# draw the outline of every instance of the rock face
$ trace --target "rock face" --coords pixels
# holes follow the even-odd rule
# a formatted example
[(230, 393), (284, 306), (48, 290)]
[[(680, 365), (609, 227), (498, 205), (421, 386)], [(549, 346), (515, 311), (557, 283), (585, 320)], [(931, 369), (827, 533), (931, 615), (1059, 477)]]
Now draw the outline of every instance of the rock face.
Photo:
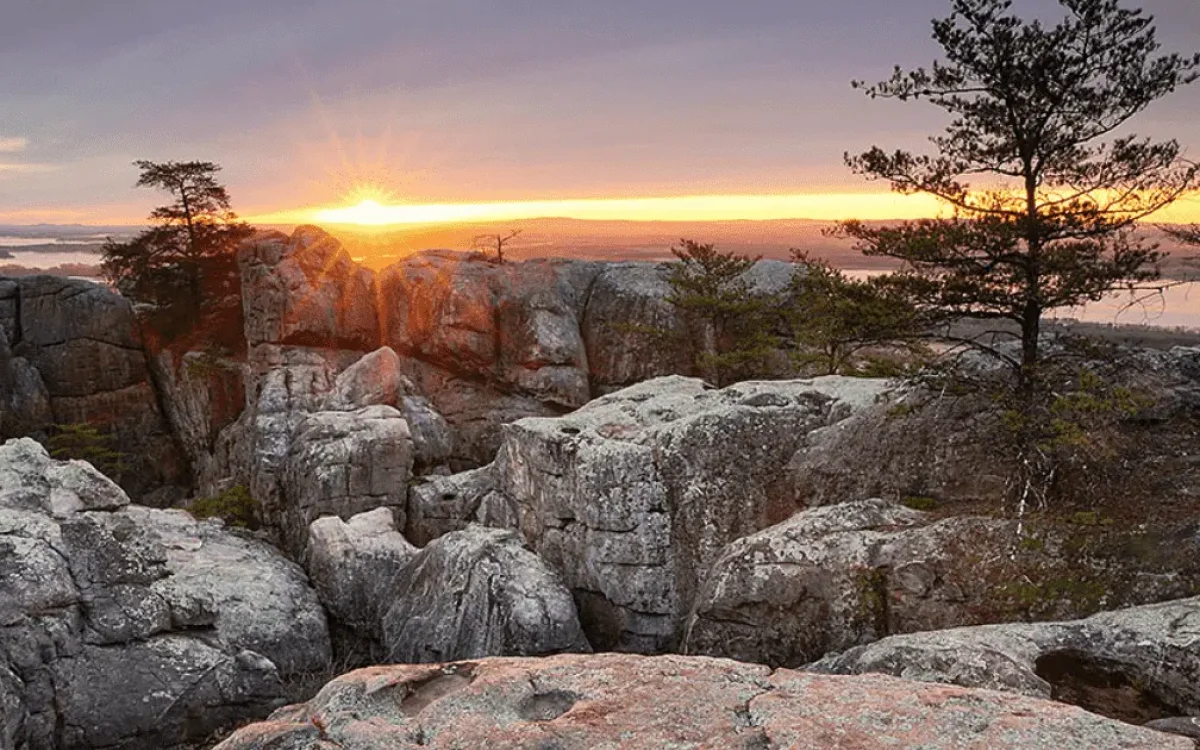
[(587, 652), (591, 649), (580, 627), (572, 598), (558, 576), (536, 556), (523, 548), (519, 536), (513, 531), (472, 526), (438, 538), (418, 553), (395, 577), (395, 585), (388, 598), (392, 603), (382, 620), (382, 642), (388, 662), (425, 663), (498, 655), (532, 656), (565, 652)]
[[(601, 398), (562, 419), (526, 419), (505, 428), (506, 438), (492, 470), (494, 488), (506, 498), (530, 547), (561, 573), (577, 599), (589, 638), (597, 648), (653, 651), (673, 648), (701, 575), (728, 542), (787, 518), (795, 510), (784, 472), (779, 471), (808, 432), (841, 419), (886, 391), (884, 382), (836, 378), (770, 383), (745, 383), (715, 392), (698, 380), (674, 377), (650, 381)], [(415, 489), (410, 502), (427, 518), (458, 508), (476, 514), (489, 490), (476, 479), (463, 482), (465, 492), (447, 491), (441, 495), (480, 496), (458, 504), (454, 496), (437, 508), (438, 483), (427, 494)]]
[(8, 346), (0, 346), (1, 380), (14, 388), (0, 397), (0, 423), (9, 435), (42, 433), (54, 424), (89, 423), (113, 435), (116, 449), (125, 455), (129, 468), (121, 480), (136, 498), (158, 487), (182, 481), (183, 466), (169, 428), (159, 408), (131, 307), (126, 299), (95, 283), (52, 276), (31, 276), (18, 279), (0, 279), (0, 326)]
[(300, 569), (264, 545), (232, 534), (215, 523), (198, 523), (185, 513), (130, 506), (126, 494), (84, 462), (53, 462), (33, 440), (21, 439), (0, 446), (0, 703), (6, 707), (0, 729), (8, 747), (49, 748), (88, 747), (171, 748), (198, 741), (221, 727), (261, 715), (282, 701), (285, 677), (319, 669), (331, 658), (324, 614)]
[(304, 226), (297, 229), (290, 238), (277, 234), (246, 243), (239, 251), (238, 261), (241, 271), (246, 340), (251, 347), (265, 343), (369, 351), (378, 347), (380, 339), (379, 321), (375, 306), (376, 293), (374, 273), (355, 263), (337, 241), (319, 228)]
[(920, 747), (925, 748), (1003, 747), (1054, 750), (1187, 749), (1192, 741), (1099, 717), (1071, 706), (1009, 694), (951, 686), (914, 683), (881, 676), (837, 677), (799, 673), (728, 661), (689, 657), (648, 657), (608, 654), (527, 659), (492, 659), (439, 666), (372, 667), (339, 677), (307, 704), (280, 709), (269, 721), (243, 728), (217, 747), (221, 750), (313, 749), (330, 746), (408, 748), (529, 748), (655, 750), (662, 748), (739, 748), (743, 749)]
[(386, 507), (353, 516), (347, 523), (336, 516), (323, 517), (312, 523), (304, 558), (306, 568), (322, 602), (335, 622), (346, 627), (352, 637), (372, 643), (379, 642), (381, 618), (391, 604), (398, 574), (418, 552), (396, 529), (392, 511)]
[(815, 672), (842, 674), (888, 673), (910, 679), (1003, 690), (1075, 703), (1097, 713), (1139, 723), (1162, 718), (1200, 714), (1200, 651), (1196, 648), (1200, 632), (1200, 599), (1194, 598), (1098, 614), (1084, 620), (1046, 623), (992, 625), (896, 636), (817, 661), (811, 668)]
[(1200, 592), (1200, 526), (1184, 522), (1172, 528), (1145, 526), (1136, 529), (1083, 526), (1040, 519), (1025, 521), (1023, 534), (1016, 520), (961, 515), (937, 521), (930, 515), (878, 499), (823, 507), (800, 513), (783, 523), (732, 542), (713, 565), (698, 596), (683, 645), (683, 651), (793, 667), (888, 635), (998, 622), (1076, 618), (1104, 609), (1186, 597)]
[(447, 533), (463, 529), (473, 523), (492, 528), (517, 528), (519, 523), (512, 505), (506, 497), (498, 491), (492, 466), (443, 477), (432, 477), (427, 481), (415, 484), (410, 488), (405, 536), (421, 547)]
[(319, 412), (309, 415), (293, 431), (281, 485), (287, 501), (278, 526), (286, 549), (298, 554), (304, 549), (309, 524), (320, 516), (332, 514), (347, 517), (383, 506), (403, 515), (413, 464), (412, 436), (402, 414), (389, 406), (370, 406), (353, 412)]

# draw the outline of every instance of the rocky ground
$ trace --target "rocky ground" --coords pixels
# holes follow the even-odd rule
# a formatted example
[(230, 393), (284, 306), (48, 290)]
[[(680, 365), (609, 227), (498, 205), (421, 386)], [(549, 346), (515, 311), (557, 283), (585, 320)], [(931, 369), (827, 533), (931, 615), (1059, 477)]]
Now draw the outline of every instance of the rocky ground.
[[(691, 376), (691, 352), (661, 264), (544, 260), (498, 265), (452, 253), (419, 253), (377, 273), (356, 265), (333, 238), (314, 228), (260, 236), (241, 251), (245, 350), (162, 348), (123, 298), (89, 283), (42, 277), (0, 281), (0, 430), (43, 437), (62, 423), (89, 422), (109, 432), (130, 465), (116, 484), (85, 462), (54, 461), (33, 439), (9, 440), (0, 454), (0, 749), (198, 747), (252, 720), (222, 748), (435, 747), (1190, 747), (1200, 707), (1200, 474), (1191, 451), (1200, 415), (1200, 350), (1125, 353), (1120, 376), (1153, 397), (1121, 426), (1125, 458), (1112, 472), (1082, 471), (1074, 503), (1015, 516), (1002, 503), (1007, 469), (997, 455), (997, 426), (971, 398), (940, 400), (890, 381), (833, 377), (713, 387)], [(789, 275), (786, 264), (761, 263), (747, 280), (774, 289)]]

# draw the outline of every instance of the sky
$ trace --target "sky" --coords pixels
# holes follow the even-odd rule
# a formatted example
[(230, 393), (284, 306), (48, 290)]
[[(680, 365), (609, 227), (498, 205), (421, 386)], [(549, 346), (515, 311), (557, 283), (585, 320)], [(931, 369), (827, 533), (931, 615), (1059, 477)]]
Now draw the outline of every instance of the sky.
[[(943, 114), (928, 105), (870, 100), (849, 86), (851, 79), (886, 79), (893, 65), (927, 65), (938, 56), (929, 21), (948, 13), (946, 0), (205, 0), (0, 0), (0, 223), (138, 223), (163, 197), (135, 187), (134, 159), (217, 161), (239, 214), (263, 217), (372, 199), (385, 204), (528, 204), (557, 215), (646, 218), (687, 210), (709, 215), (718, 204), (730, 218), (770, 218), (761, 212), (830, 219), (846, 201), (871, 212), (900, 214), (907, 210), (844, 167), (841, 154), (874, 146), (917, 148), (944, 124)], [(1178, 139), (1200, 161), (1200, 84), (1158, 103), (1137, 121), (1138, 133)], [(1200, 48), (1200, 0), (1141, 0), (1156, 18), (1167, 51)], [(676, 196), (794, 196), (788, 199), (673, 201)], [(1017, 0), (1021, 12), (1054, 14), (1054, 0)]]

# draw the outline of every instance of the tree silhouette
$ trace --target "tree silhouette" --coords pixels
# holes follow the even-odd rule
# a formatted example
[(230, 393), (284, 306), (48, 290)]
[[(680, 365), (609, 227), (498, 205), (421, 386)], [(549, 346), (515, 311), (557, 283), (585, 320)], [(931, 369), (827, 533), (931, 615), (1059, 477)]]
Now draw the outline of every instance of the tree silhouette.
[(142, 171), (136, 186), (158, 188), (169, 192), (175, 199), (173, 203), (155, 208), (148, 218), (157, 224), (126, 243), (106, 242), (103, 251), (103, 270), (122, 292), (135, 299), (187, 314), (196, 314), (206, 303), (219, 301), (239, 288), (235, 252), (239, 243), (254, 231), (233, 213), (226, 189), (214, 177), (221, 167), (211, 162), (164, 162), (136, 161), (135, 165)]
[(472, 247), (482, 252), (494, 252), (494, 262), (501, 264), (505, 263), (504, 248), (523, 232), (520, 228), (505, 233), (483, 234), (475, 236), (472, 241)]

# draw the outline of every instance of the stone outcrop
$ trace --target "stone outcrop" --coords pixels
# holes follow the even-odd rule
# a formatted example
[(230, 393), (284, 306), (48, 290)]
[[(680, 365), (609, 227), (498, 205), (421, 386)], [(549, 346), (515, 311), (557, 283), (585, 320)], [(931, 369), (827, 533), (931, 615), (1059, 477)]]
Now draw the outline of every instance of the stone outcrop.
[(478, 521), (499, 526), (516, 524), (533, 550), (561, 574), (577, 599), (589, 638), (595, 647), (653, 651), (673, 648), (701, 575), (728, 542), (788, 518), (795, 509), (783, 466), (809, 431), (831, 424), (873, 401), (887, 389), (885, 382), (836, 378), (741, 384), (717, 392), (695, 379), (672, 377), (649, 381), (602, 398), (561, 419), (524, 419), (505, 428), (505, 441), (491, 470), (417, 485), (410, 494), (413, 538), (431, 538), (443, 529)]
[(11, 386), (0, 397), (0, 424), (8, 435), (44, 434), (54, 425), (88, 423), (113, 436), (114, 449), (123, 454), (128, 468), (120, 479), (136, 498), (160, 487), (183, 481), (184, 468), (170, 430), (160, 410), (131, 306), (125, 298), (95, 283), (53, 276), (31, 276), (18, 279), (0, 278), (0, 327), (7, 345), (0, 345), (0, 382)]
[(472, 524), (495, 528), (517, 528), (519, 524), (513, 505), (497, 488), (493, 468), (489, 466), (444, 477), (430, 477), (425, 481), (414, 484), (409, 491), (405, 535), (415, 544), (422, 546), (447, 533), (463, 529)]
[(388, 599), (391, 603), (382, 620), (381, 641), (388, 662), (423, 663), (492, 656), (530, 656), (591, 650), (580, 626), (572, 598), (558, 576), (535, 555), (523, 548), (519, 535), (512, 531), (473, 526), (437, 538), (413, 557), (397, 575)]
[(333, 515), (321, 518), (311, 524), (304, 560), (305, 567), (320, 598), (334, 622), (347, 629), (347, 636), (370, 645), (378, 643), (383, 615), (391, 604), (398, 574), (418, 552), (395, 527), (393, 513), (388, 507), (356, 515), (346, 522)]
[(751, 749), (920, 747), (925, 748), (1003, 747), (1054, 750), (1187, 750), (1190, 740), (1112, 721), (1071, 706), (1022, 696), (953, 686), (914, 683), (883, 676), (840, 677), (799, 673), (728, 661), (689, 657), (608, 654), (527, 659), (491, 659), (445, 665), (373, 667), (339, 677), (309, 703), (279, 710), (269, 721), (245, 727), (217, 747), (221, 750), (311, 749), (326, 747), (451, 748), (528, 748), (654, 750), (667, 747)]
[(400, 514), (401, 525), (413, 463), (413, 449), (411, 433), (401, 413), (389, 406), (370, 406), (353, 412), (319, 412), (308, 415), (293, 431), (281, 483), (285, 503), (277, 525), (285, 549), (297, 555), (304, 549), (309, 524), (321, 516), (330, 514), (346, 517), (384, 506)]
[(1138, 723), (1161, 718), (1200, 714), (1200, 599), (1194, 598), (1098, 614), (1079, 621), (991, 625), (895, 636), (817, 661), (810, 670), (835, 674), (888, 673), (909, 679), (994, 689), (1072, 702), (1094, 712)]
[(217, 729), (261, 715), (283, 702), (285, 679), (319, 669), (331, 659), (325, 616), (302, 571), (265, 545), (225, 530), (218, 522), (197, 522), (183, 512), (131, 506), (122, 490), (86, 463), (52, 461), (36, 442), (24, 438), (0, 445), (0, 704), (5, 707), (0, 732), (9, 747), (50, 748), (86, 747), (175, 748), (202, 740)]
[(356, 264), (336, 240), (317, 227), (301, 226), (289, 238), (280, 233), (258, 238), (243, 245), (238, 256), (241, 275), (246, 341), (252, 347), (261, 344), (304, 346), (369, 351), (379, 347), (380, 329), (376, 306), (376, 282), (374, 273)]
[(787, 521), (730, 543), (712, 566), (696, 600), (682, 648), (687, 652), (793, 667), (892, 634), (1010, 621), (1071, 619), (1101, 610), (1200, 594), (1200, 526), (1185, 521), (1173, 526), (1147, 525), (1134, 529), (1027, 519), (1022, 533), (1016, 520), (962, 515), (936, 521), (932, 515), (880, 500), (830, 505), (798, 514)]

